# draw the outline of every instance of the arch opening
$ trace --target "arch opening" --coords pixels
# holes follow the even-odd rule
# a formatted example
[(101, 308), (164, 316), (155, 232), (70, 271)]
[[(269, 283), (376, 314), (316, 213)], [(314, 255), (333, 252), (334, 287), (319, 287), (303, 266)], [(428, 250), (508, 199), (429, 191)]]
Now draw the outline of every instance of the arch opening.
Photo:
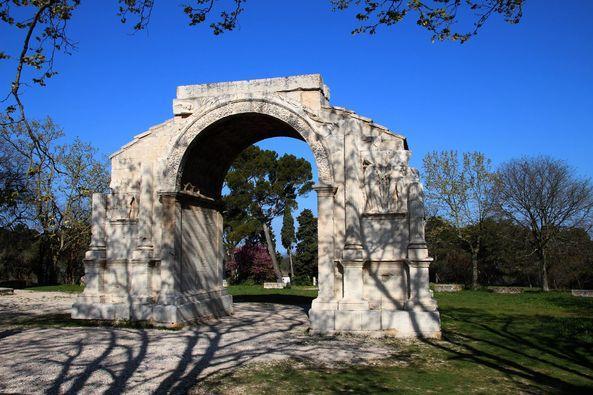
[[(200, 284), (200, 288), (209, 288), (210, 284), (222, 281), (223, 263), (228, 257), (228, 246), (223, 243), (224, 226), (223, 221), (224, 204), (222, 204), (224, 183), (227, 173), (239, 155), (249, 147), (264, 140), (280, 137), (299, 140), (305, 143), (314, 157), (314, 153), (307, 141), (295, 128), (286, 122), (268, 114), (246, 112), (221, 118), (202, 129), (188, 145), (181, 159), (177, 179), (177, 187), (184, 197), (181, 205), (180, 242), (181, 268), (184, 275), (181, 281), (181, 288), (184, 292), (191, 291), (196, 288), (196, 283)], [(282, 272), (280, 262), (275, 262), (277, 254), (270, 252), (279, 248), (270, 244), (269, 237), (274, 230), (272, 223), (266, 221), (260, 230), (263, 245), (267, 248), (272, 260), (277, 280)], [(203, 267), (203, 262), (208, 262), (217, 269), (206, 276)], [(310, 161), (313, 174), (317, 174), (317, 166)], [(194, 199), (187, 195), (193, 195), (199, 198)]]
[(274, 137), (287, 137), (305, 141), (301, 134), (293, 127), (287, 123), (270, 115), (258, 113), (243, 113), (228, 116), (217, 121), (208, 126), (198, 134), (190, 144), (183, 156), (178, 176), (177, 189), (181, 190), (192, 188), (201, 195), (214, 200), (219, 200), (221, 196), (223, 183), (228, 170), (239, 154), (248, 147), (260, 141)]

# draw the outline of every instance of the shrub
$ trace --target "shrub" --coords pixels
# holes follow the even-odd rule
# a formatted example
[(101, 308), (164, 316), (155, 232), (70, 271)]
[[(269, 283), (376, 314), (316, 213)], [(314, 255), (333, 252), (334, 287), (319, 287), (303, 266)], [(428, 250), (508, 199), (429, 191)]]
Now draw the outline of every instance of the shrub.
[(272, 261), (266, 247), (261, 244), (247, 244), (235, 249), (232, 259), (225, 262), (225, 269), (227, 272), (227, 277), (234, 283), (242, 283), (250, 280), (256, 283), (262, 283), (266, 281), (274, 281), (275, 277)]

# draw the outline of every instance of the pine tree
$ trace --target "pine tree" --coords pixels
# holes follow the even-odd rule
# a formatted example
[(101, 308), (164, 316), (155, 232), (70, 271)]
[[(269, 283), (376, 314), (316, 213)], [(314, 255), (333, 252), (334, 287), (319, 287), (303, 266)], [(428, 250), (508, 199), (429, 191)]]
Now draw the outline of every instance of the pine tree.
[(270, 229), (272, 220), (283, 213), (285, 206), (294, 206), (298, 196), (308, 193), (313, 186), (311, 166), (305, 159), (286, 154), (279, 157), (276, 152), (262, 149), (256, 146), (250, 146), (238, 156), (229, 170), (225, 179), (225, 186), (230, 192), (224, 196), (225, 207), (224, 220), (226, 224), (225, 231), (225, 239), (228, 247), (237, 246), (242, 240), (260, 243), (264, 243), (267, 247), (271, 258), (278, 282), (282, 282), (282, 277), (277, 260), (274, 238)]
[(284, 210), (283, 219), (283, 223), (281, 231), (281, 241), (283, 246), (286, 250), (289, 258), (291, 279), (294, 278), (294, 272), (292, 254), (292, 247), (294, 243), (295, 236), (294, 225), (294, 221), (291, 208), (287, 205)]
[(313, 277), (317, 277), (317, 219), (309, 209), (304, 209), (298, 217), (298, 228), (296, 236), (297, 240), (295, 261), (294, 265), (295, 273), (295, 283), (304, 282), (311, 284)]

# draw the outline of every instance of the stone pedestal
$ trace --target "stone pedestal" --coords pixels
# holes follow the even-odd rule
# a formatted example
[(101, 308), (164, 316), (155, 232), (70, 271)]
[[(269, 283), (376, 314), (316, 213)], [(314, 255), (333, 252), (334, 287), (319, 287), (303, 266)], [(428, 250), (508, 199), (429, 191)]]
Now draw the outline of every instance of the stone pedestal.
[(342, 262), (344, 272), (343, 277), (343, 297), (339, 302), (338, 306), (339, 310), (348, 310), (352, 311), (369, 310), (369, 302), (363, 299), (363, 272), (364, 260), (349, 260)]
[(82, 294), (78, 295), (71, 309), (73, 318), (99, 318), (103, 316), (100, 305), (102, 301), (104, 292), (104, 277), (107, 259), (106, 244), (107, 246), (106, 233), (107, 199), (103, 194), (96, 193), (92, 195), (91, 205), (92, 207), (91, 230), (91, 243), (83, 261), (85, 270), (85, 288)]
[(408, 248), (408, 258), (406, 262), (408, 266), (409, 278), (409, 297), (405, 304), (406, 310), (427, 311), (433, 311), (437, 310), (437, 302), (433, 297), (432, 292), (429, 287), (429, 267), (433, 259), (428, 256), (428, 251), (425, 243), (410, 244)]
[(351, 259), (361, 255), (356, 251), (351, 250), (345, 253), (345, 258), (350, 259), (342, 261), (343, 271), (343, 297), (338, 304), (338, 309), (335, 313), (335, 331), (357, 331), (380, 330), (380, 312), (376, 311), (373, 312), (369, 311), (369, 302), (363, 299), (363, 273), (364, 259)]
[[(92, 259), (84, 259), (85, 273), (85, 284), (84, 293), (87, 295), (99, 295), (102, 287), (101, 280), (102, 280), (101, 276), (105, 266), (105, 258), (99, 259), (96, 258)], [(87, 252), (87, 256), (89, 255)]]
[(216, 317), (233, 314), (232, 298), (223, 285), (222, 256), (222, 219), (219, 213), (209, 206), (199, 197), (184, 193), (170, 192), (160, 192), (160, 199), (162, 204), (163, 226), (163, 258), (160, 269), (161, 284), (159, 296), (153, 307), (152, 318), (157, 325), (172, 326), (194, 321), (198, 318)]

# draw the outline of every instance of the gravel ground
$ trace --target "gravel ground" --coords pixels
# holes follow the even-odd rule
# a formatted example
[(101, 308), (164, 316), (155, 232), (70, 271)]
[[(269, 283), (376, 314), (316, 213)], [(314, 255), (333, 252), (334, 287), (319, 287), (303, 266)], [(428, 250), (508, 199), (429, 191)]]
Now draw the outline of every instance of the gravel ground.
[(0, 297), (0, 393), (184, 393), (193, 387), (199, 389), (199, 382), (213, 374), (228, 372), (252, 362), (263, 362), (289, 358), (298, 361), (310, 361), (321, 364), (346, 363), (364, 363), (390, 356), (390, 352), (380, 341), (358, 337), (316, 337), (307, 335), (308, 322), (305, 309), (297, 306), (259, 303), (237, 303), (234, 316), (177, 331), (150, 329), (136, 329), (93, 327), (48, 327), (22, 322), (49, 317), (63, 317), (68, 313), (74, 296), (69, 294), (22, 291), (16, 291), (15, 295)]

